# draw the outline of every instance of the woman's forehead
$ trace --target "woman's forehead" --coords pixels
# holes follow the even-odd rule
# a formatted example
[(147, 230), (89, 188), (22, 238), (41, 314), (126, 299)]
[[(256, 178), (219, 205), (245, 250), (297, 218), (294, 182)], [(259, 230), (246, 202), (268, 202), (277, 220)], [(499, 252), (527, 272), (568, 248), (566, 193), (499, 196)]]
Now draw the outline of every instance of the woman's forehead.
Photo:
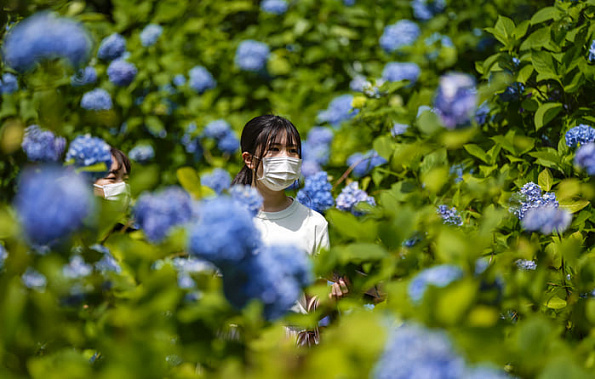
[(294, 136), (290, 135), (289, 134), (289, 139), (287, 131), (283, 131), (275, 135), (270, 137), (269, 141), (269, 145), (286, 145), (295, 146), (296, 142)]

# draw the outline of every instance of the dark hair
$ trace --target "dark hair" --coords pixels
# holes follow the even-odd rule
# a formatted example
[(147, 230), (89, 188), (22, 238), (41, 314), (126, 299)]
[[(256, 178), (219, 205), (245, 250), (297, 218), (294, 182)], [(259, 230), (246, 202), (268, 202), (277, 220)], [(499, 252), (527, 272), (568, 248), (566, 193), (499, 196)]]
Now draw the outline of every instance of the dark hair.
[(131, 169), (131, 164), (129, 159), (126, 155), (125, 153), (118, 149), (113, 147), (112, 146), (110, 151), (113, 156), (118, 164), (117, 170), (119, 171), (124, 165), (126, 172), (129, 176), (130, 175)]
[[(301, 159), (302, 154), (301, 145), (301, 139), (299, 133), (294, 125), (288, 120), (282, 117), (273, 115), (263, 115), (251, 119), (244, 127), (242, 132), (240, 144), (242, 153), (247, 152), (251, 154), (260, 160), (268, 151), (271, 145), (280, 141), (283, 136), (287, 137), (286, 144), (296, 145), (298, 150), (298, 155)], [(232, 181), (232, 185), (239, 184), (252, 185), (252, 171), (248, 166), (244, 165), (240, 171)]]

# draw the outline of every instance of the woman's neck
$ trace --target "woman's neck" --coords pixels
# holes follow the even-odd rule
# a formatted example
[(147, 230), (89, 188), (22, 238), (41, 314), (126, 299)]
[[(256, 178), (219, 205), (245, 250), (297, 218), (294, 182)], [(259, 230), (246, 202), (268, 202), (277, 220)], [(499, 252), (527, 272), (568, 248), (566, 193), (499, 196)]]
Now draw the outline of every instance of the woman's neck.
[(278, 212), (283, 210), (289, 207), (292, 203), (292, 199), (287, 196), (284, 191), (272, 191), (267, 188), (262, 188), (257, 185), (257, 189), (263, 198), (263, 204), (261, 210), (265, 212)]

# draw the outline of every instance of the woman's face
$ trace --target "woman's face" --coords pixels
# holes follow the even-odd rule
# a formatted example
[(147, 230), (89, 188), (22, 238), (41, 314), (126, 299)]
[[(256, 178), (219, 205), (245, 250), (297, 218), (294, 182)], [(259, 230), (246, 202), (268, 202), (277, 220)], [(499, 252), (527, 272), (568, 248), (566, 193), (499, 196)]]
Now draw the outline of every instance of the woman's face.
[[(105, 177), (96, 180), (94, 184), (101, 186), (122, 182), (128, 178), (128, 174), (126, 168), (123, 164), (118, 167), (118, 163), (112, 154), (112, 163), (110, 169), (108, 173)], [(94, 186), (94, 194), (98, 196), (104, 197), (103, 189), (98, 187)]]

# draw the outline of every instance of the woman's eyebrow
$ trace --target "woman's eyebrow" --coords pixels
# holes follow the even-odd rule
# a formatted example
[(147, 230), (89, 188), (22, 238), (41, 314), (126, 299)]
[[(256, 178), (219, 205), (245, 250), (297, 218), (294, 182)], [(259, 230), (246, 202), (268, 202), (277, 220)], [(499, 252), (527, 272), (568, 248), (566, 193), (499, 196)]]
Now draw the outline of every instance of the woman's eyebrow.
[(293, 144), (285, 144), (285, 145), (281, 143), (273, 143), (269, 146), (283, 146), (291, 148), (292, 147), (297, 147), (297, 145)]

